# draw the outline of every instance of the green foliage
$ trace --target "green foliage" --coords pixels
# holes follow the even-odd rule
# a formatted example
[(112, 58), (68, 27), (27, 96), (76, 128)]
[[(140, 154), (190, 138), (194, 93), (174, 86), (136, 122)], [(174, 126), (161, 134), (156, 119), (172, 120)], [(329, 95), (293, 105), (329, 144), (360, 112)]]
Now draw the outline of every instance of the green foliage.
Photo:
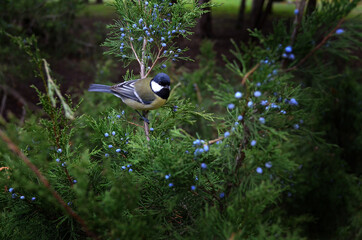
[(186, 50), (179, 49), (175, 43), (175, 39), (179, 37), (186, 37), (191, 34), (190, 29), (196, 25), (196, 19), (200, 17), (204, 10), (209, 4), (198, 5), (197, 3), (183, 0), (173, 3), (169, 0), (163, 0), (137, 1), (139, 2), (129, 1), (117, 0), (113, 3), (120, 18), (115, 23), (108, 26), (110, 30), (109, 36), (103, 45), (109, 49), (104, 53), (114, 55), (122, 60), (127, 67), (132, 61), (137, 61), (140, 66), (140, 71), (141, 75), (148, 75), (154, 67), (163, 68), (166, 66), (163, 64), (172, 59), (173, 61), (182, 60), (188, 60), (180, 55)]
[[(293, 49), (294, 59), (281, 57), (291, 40), (291, 33), (279, 25), (275, 25), (275, 33), (264, 37), (259, 31), (251, 34), (260, 42), (250, 45), (234, 43), (233, 59), (226, 59), (225, 69), (218, 68), (214, 59), (213, 43), (204, 41), (201, 52), (199, 68), (191, 73), (185, 70), (182, 76), (173, 75), (174, 85), (169, 101), (163, 108), (152, 111), (148, 117), (151, 121), (150, 142), (146, 139), (144, 130), (134, 113), (118, 107), (119, 102), (110, 96), (85, 94), (79, 108), (73, 107), (70, 100), (62, 102), (62, 95), (36, 90), (46, 117), (32, 116), (20, 127), (16, 121), (2, 125), (7, 134), (39, 169), (62, 198), (84, 221), (88, 228), (101, 239), (354, 239), (361, 238), (361, 211), (359, 205), (362, 199), (358, 164), (356, 160), (360, 154), (361, 128), (359, 70), (344, 64), (345, 59), (355, 59), (352, 51), (342, 54), (345, 45), (353, 49), (360, 46), (359, 26), (352, 21), (346, 23), (345, 33), (328, 37), (329, 44), (316, 49), (315, 54), (301, 65), (297, 64), (314, 48), (302, 43), (307, 39), (315, 39), (317, 46), (337, 23), (329, 18), (323, 30), (312, 31), (313, 19), (321, 19), (332, 11), (338, 18), (347, 15), (355, 3), (345, 0), (323, 5), (322, 9), (302, 24), (294, 40)], [(1, 239), (87, 239), (88, 232), (72, 217), (66, 214), (49, 193), (49, 189), (41, 184), (30, 169), (0, 141), (0, 166), (9, 167), (0, 171), (0, 184), (6, 190), (0, 193), (0, 214)], [(44, 71), (41, 58), (37, 53), (30, 55), (44, 81), (45, 89), (58, 87)], [(129, 11), (143, 11), (145, 1), (132, 4)], [(74, 120), (67, 119), (65, 103), (77, 114)], [(105, 64), (102, 69), (107, 75), (110, 64)], [(138, 19), (128, 18), (124, 21), (133, 21), (138, 25)], [(31, 51), (18, 42), (23, 49)]]

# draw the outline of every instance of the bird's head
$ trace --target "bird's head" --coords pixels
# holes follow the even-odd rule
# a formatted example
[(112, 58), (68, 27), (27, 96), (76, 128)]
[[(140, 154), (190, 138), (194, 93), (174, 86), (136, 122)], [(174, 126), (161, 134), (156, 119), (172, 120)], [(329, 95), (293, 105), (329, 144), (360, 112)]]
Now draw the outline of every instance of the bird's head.
[(151, 80), (150, 85), (152, 90), (155, 94), (164, 99), (168, 99), (170, 92), (170, 79), (168, 75), (164, 73), (159, 73)]

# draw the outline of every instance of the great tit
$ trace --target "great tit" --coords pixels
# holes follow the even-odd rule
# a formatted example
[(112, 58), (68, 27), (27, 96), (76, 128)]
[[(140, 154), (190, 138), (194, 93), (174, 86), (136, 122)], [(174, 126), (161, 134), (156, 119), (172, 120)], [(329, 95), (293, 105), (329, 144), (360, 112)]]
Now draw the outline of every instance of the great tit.
[(110, 93), (120, 98), (127, 105), (132, 108), (136, 110), (139, 115), (148, 123), (148, 119), (141, 115), (137, 110), (151, 110), (156, 109), (160, 107), (165, 104), (170, 94), (170, 79), (168, 75), (164, 73), (159, 73), (153, 78), (146, 78), (127, 81), (122, 83), (111, 86), (98, 84), (91, 84), (88, 91), (99, 92), (103, 92)]

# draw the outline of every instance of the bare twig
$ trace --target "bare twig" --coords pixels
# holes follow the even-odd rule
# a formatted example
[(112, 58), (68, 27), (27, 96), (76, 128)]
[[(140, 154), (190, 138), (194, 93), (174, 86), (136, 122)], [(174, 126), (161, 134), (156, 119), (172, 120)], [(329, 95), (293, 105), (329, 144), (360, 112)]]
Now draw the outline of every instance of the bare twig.
[(215, 143), (219, 141), (224, 139), (224, 137), (222, 137), (212, 140), (208, 141), (209, 146), (210, 145)]
[(306, 0), (303, 0), (299, 2), (299, 5), (297, 1), (297, 4), (298, 14), (296, 14), (294, 21), (294, 28), (291, 37), (291, 45), (292, 47), (294, 43), (297, 35), (298, 34), (298, 30), (303, 17), (305, 5), (306, 4)]
[[(145, 120), (144, 122), (144, 129), (147, 140), (148, 141), (150, 141), (149, 134), (149, 125)], [(148, 112), (149, 111), (142, 111), (143, 117), (146, 118), (147, 118)]]
[(245, 83), (249, 76), (254, 72), (255, 72), (260, 65), (260, 63), (259, 63), (255, 65), (250, 71), (246, 73), (242, 80), (241, 84), (244, 85), (245, 85)]
[(145, 76), (146, 77), (147, 77), (154, 67), (156, 63), (157, 63), (160, 58), (161, 53), (163, 49), (163, 47), (161, 47), (158, 52), (157, 56), (155, 60), (152, 64), (150, 68), (147, 72)]
[(52, 187), (49, 182), (42, 174), (39, 170), (24, 154), (6, 135), (1, 129), (0, 132), (0, 136), (2, 139), (7, 145), (10, 150), (20, 157), (23, 161), (36, 175), (42, 184), (50, 191), (53, 196), (65, 211), (71, 216), (81, 225), (88, 236), (94, 239), (99, 239), (88, 227), (84, 220), (75, 212), (74, 213), (73, 209), (68, 206), (62, 198)]
[(128, 123), (136, 126), (141, 128), (145, 128), (144, 127), (140, 125), (126, 120)]
[(317, 46), (316, 46), (301, 60), (294, 66), (285, 70), (285, 72), (287, 72), (295, 70), (301, 65), (310, 57), (320, 48), (324, 45), (329, 38), (332, 37), (332, 36), (335, 32), (345, 20), (343, 17), (338, 23), (335, 28), (328, 33)]
[(134, 55), (140, 66), (142, 65), (142, 64), (133, 46), (132, 41), (130, 41), (130, 45)]

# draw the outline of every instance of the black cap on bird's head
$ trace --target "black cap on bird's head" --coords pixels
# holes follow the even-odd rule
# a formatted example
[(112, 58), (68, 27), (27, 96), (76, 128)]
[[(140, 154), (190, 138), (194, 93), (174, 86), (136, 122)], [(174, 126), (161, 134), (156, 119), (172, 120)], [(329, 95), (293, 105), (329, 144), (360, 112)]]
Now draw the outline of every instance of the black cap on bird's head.
[(164, 73), (158, 73), (151, 81), (151, 88), (154, 93), (160, 97), (164, 99), (166, 99), (169, 97), (170, 91), (170, 79), (168, 75)]
[(168, 75), (164, 73), (158, 73), (153, 79), (154, 81), (162, 86), (170, 86), (170, 79)]

